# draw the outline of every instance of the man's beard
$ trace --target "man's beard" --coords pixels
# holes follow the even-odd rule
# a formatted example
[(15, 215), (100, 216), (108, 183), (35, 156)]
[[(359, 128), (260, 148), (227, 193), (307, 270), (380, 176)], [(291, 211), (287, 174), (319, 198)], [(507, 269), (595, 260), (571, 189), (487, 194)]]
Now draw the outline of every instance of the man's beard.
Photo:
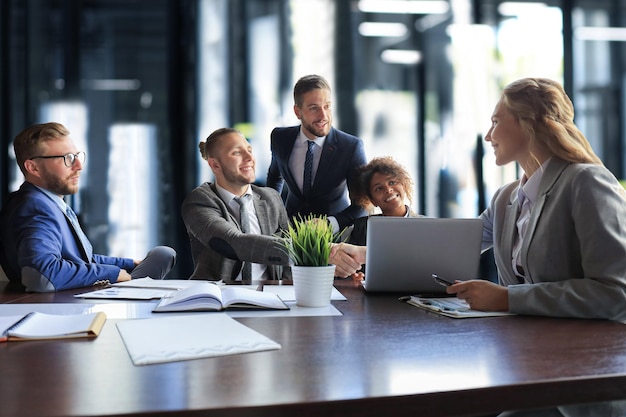
[(47, 186), (48, 190), (58, 195), (66, 195), (75, 194), (78, 190), (78, 185), (73, 185), (68, 183), (67, 180), (63, 180), (58, 177), (53, 177), (48, 180)]
[(308, 123), (304, 125), (305, 129), (317, 137), (322, 137), (327, 136), (330, 131), (330, 123), (329, 123), (322, 128), (318, 128), (312, 123)]

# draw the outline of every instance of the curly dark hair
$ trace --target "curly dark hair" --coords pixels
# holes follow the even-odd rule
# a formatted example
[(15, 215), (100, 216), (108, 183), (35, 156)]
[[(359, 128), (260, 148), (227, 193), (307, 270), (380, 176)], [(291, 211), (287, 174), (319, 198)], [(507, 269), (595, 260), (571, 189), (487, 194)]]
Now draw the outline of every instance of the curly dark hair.
[(405, 190), (406, 196), (411, 206), (413, 203), (413, 180), (405, 168), (390, 156), (373, 158), (368, 164), (358, 167), (352, 177), (351, 182), (350, 193), (352, 201), (371, 212), (375, 209), (371, 199), (370, 188), (372, 178), (375, 173), (378, 173), (396, 178)]

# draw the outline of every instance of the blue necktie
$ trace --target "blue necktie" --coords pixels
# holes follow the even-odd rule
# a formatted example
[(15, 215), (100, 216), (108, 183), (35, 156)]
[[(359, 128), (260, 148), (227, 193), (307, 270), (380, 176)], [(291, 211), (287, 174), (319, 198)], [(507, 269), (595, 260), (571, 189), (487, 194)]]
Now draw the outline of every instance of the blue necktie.
[(66, 208), (66, 214), (72, 225), (80, 242), (84, 252), (86, 256), (87, 262), (91, 262), (93, 255), (93, 248), (90, 242), (87, 237), (84, 233), (79, 223), (76, 215), (69, 205)]
[(311, 140), (307, 140), (307, 144), (308, 148), (307, 149), (305, 163), (304, 167), (303, 188), (303, 192), (305, 195), (309, 193), (312, 185), (312, 173), (314, 152), (315, 142)]
[[(240, 208), (240, 222), (241, 228), (244, 233), (250, 233), (250, 214), (247, 207), (246, 202), (250, 196), (249, 194), (245, 194), (241, 197), (235, 197), (234, 200), (239, 204)], [(251, 268), (251, 264), (248, 262), (243, 262), (242, 275), (242, 280), (252, 280)]]

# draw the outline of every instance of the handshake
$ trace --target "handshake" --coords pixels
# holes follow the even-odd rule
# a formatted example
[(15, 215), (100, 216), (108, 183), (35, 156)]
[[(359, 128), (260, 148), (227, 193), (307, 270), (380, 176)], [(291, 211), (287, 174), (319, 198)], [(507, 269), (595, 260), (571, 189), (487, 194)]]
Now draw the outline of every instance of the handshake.
[(356, 279), (363, 279), (362, 272), (359, 271), (365, 262), (366, 254), (366, 246), (357, 246), (345, 243), (332, 244), (332, 247), (330, 257), (330, 263), (336, 265), (335, 276), (342, 277), (346, 277), (350, 276)]

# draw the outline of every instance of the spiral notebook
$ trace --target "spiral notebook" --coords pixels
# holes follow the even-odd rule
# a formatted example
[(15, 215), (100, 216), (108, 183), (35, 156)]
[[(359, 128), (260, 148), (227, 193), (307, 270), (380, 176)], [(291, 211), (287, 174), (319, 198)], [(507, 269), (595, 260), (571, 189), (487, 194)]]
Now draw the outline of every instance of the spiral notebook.
[(0, 342), (5, 341), (16, 341), (73, 338), (92, 338), (98, 336), (106, 320), (106, 314), (102, 312), (63, 315), (40, 313), (42, 312), (31, 312), (25, 315), (15, 316), (0, 316)]

